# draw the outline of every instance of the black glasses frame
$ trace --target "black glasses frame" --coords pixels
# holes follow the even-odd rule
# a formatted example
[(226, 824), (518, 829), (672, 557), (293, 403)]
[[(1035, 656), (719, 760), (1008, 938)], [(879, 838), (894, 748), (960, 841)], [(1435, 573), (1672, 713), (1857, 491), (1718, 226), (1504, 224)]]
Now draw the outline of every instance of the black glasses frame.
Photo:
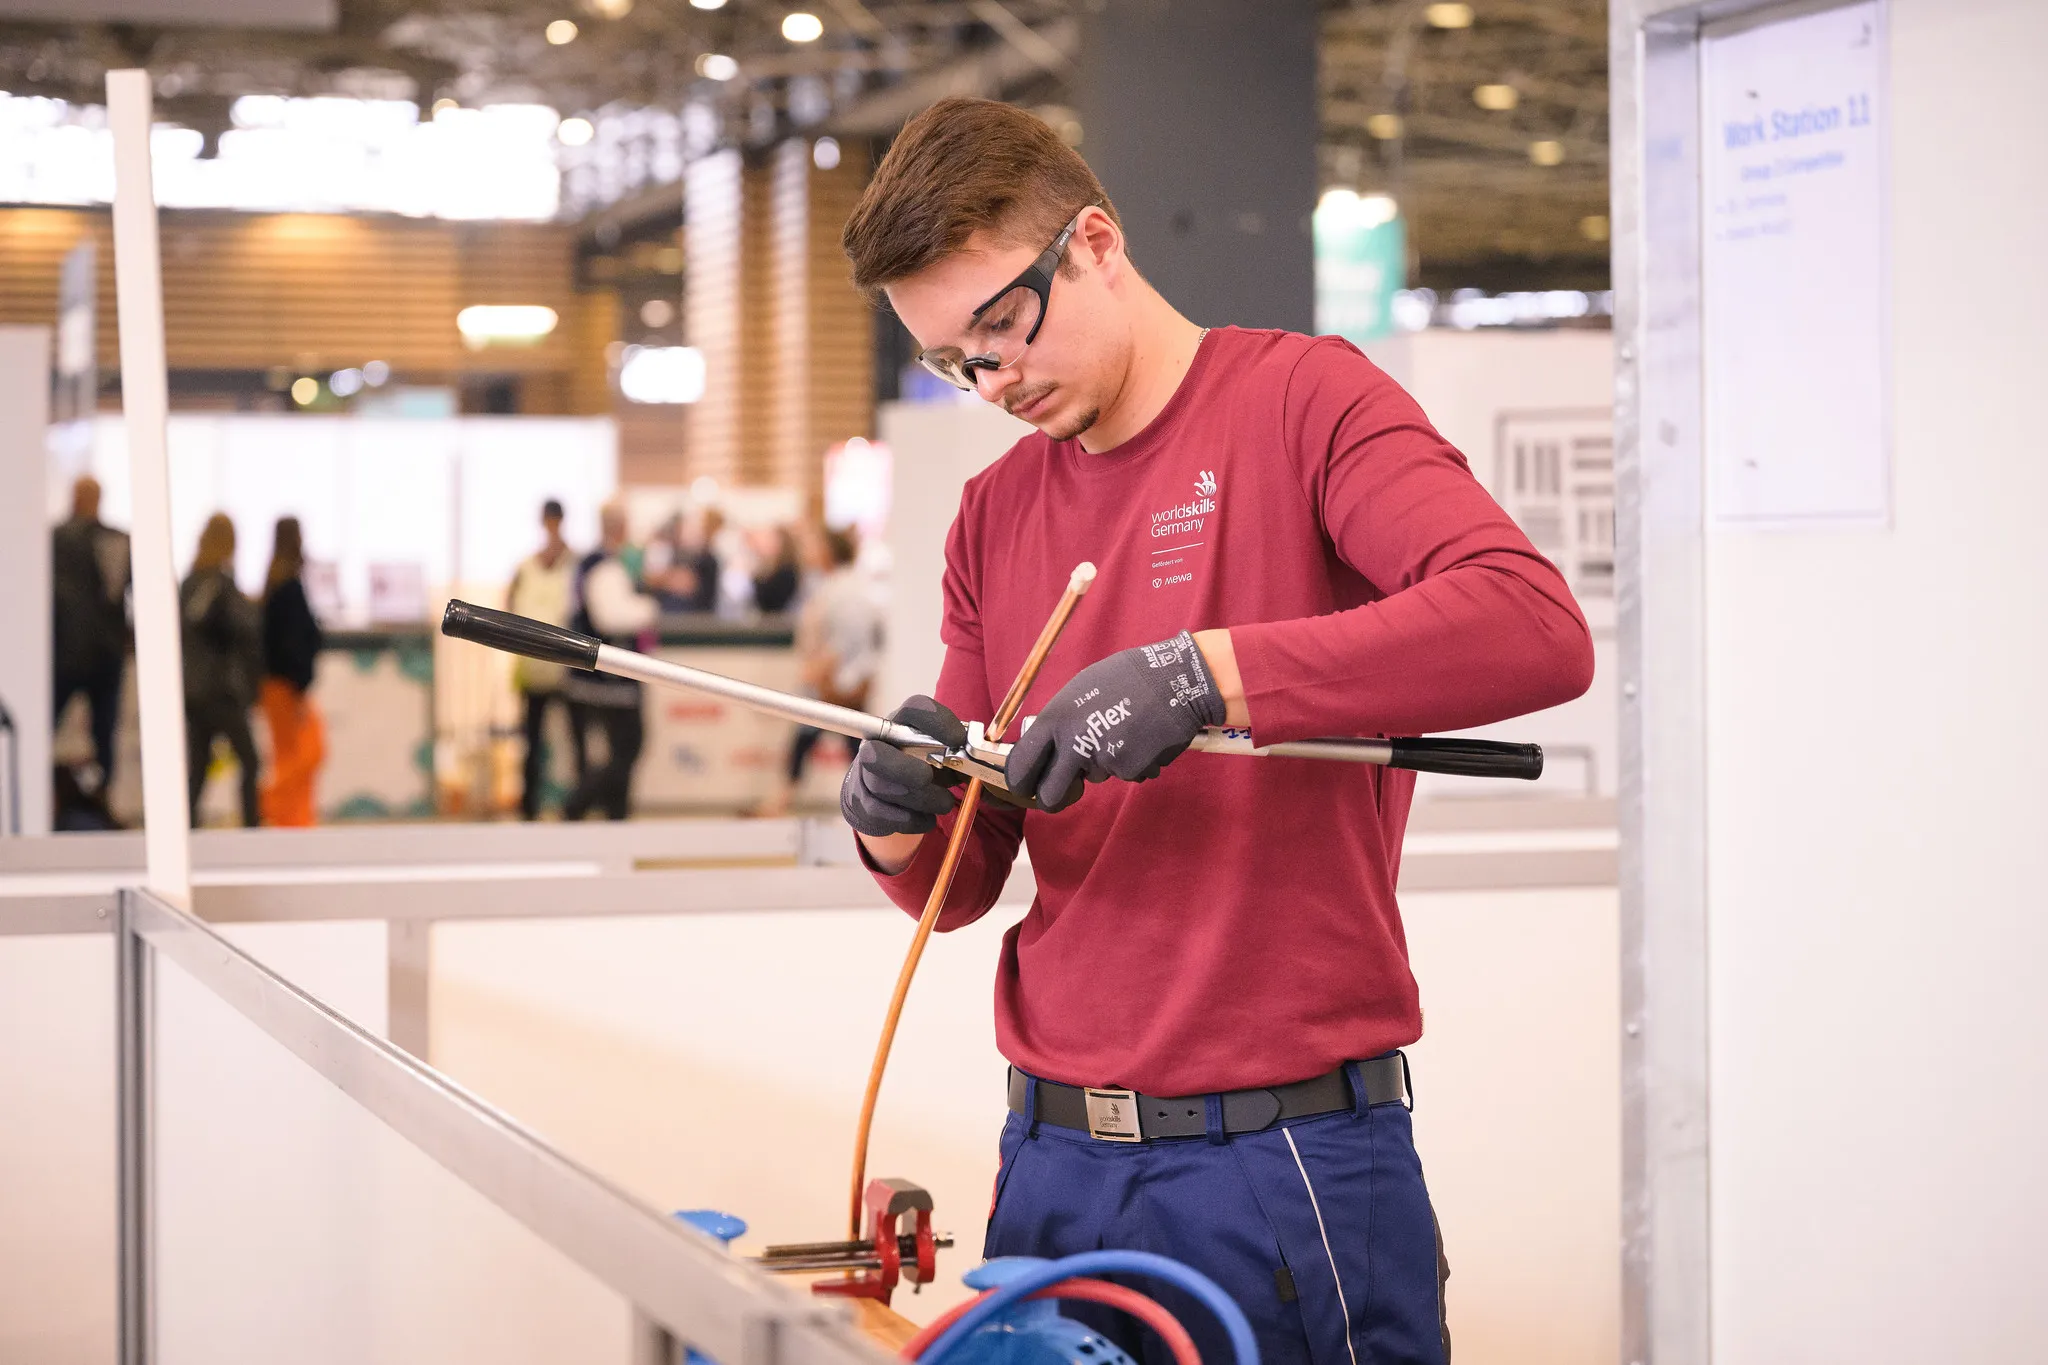
[(1079, 210), (1048, 247), (1016, 277), (993, 294), (973, 311), (970, 321), (979, 322), (988, 311), (1016, 289), (1027, 288), (1037, 296), (1039, 303), (1038, 314), (1015, 359), (1004, 363), (993, 352), (963, 358), (957, 364), (959, 379), (950, 372), (945, 362), (935, 358), (947, 352), (959, 353), (959, 347), (939, 347), (920, 351), (916, 359), (929, 371), (966, 392), (977, 387), (977, 371), (995, 371), (1015, 362), (1035, 340), (1049, 312), (1052, 281), (1082, 214), (1096, 205), (1090, 204)]

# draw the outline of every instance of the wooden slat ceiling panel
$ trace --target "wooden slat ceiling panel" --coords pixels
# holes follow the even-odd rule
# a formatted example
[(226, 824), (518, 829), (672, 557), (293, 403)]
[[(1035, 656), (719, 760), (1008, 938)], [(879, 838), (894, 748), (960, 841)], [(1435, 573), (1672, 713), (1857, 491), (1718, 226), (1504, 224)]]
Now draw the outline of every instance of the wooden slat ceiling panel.
[[(162, 256), (168, 352), (172, 369), (322, 369), (382, 359), (402, 371), (533, 373), (571, 368), (576, 344), (573, 241), (569, 230), (551, 225), (446, 223), (333, 215), (166, 214), (162, 218)], [(99, 364), (109, 371), (119, 366), (111, 240), (104, 210), (0, 209), (0, 322), (54, 323), (58, 275), (64, 254), (87, 233), (100, 242)], [(539, 303), (554, 308), (563, 320), (553, 335), (535, 346), (467, 351), (455, 326), (456, 312), (469, 303)]]

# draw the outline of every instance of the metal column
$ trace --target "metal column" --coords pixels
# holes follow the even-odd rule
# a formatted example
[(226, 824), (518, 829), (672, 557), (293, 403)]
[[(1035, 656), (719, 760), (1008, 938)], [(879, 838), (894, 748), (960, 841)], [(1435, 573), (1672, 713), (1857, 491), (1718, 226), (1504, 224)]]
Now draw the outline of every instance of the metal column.
[(1082, 42), (1075, 88), (1082, 129), (1079, 151), (1099, 176), (1124, 221), (1132, 263), (1167, 299), (1199, 326), (1277, 327), (1306, 333), (1313, 328), (1313, 250), (1309, 224), (1318, 193), (1317, 6), (1306, 0), (1122, 0), (1082, 6)]
[(118, 1334), (120, 1365), (148, 1365), (155, 1359), (153, 1174), (154, 966), (151, 948), (135, 930), (136, 892), (123, 890), (119, 896), (115, 936), (117, 1008), (118, 1236), (119, 1273)]

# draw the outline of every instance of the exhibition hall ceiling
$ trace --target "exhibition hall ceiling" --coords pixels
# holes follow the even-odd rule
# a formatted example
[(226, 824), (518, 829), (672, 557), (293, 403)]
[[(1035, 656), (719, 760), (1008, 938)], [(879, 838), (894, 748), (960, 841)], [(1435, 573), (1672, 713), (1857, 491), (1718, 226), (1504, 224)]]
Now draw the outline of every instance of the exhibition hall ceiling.
[[(338, 22), (326, 30), (303, 28), (304, 0), (284, 4), (301, 27), (32, 19), (63, 6), (0, 0), (0, 92), (97, 105), (107, 68), (146, 65), (156, 76), (160, 117), (194, 131), (200, 160), (217, 155), (222, 135), (268, 115), (236, 100), (252, 95), (413, 102), (420, 115), (497, 105), (542, 106), (582, 121), (558, 140), (563, 189), (550, 212), (571, 218), (630, 210), (636, 194), (656, 198), (688, 157), (716, 145), (763, 145), (787, 136), (886, 137), (908, 114), (942, 94), (964, 91), (1035, 107), (1087, 151), (1072, 89), (1087, 0), (338, 0)], [(1390, 195), (1400, 207), (1427, 279), (1492, 288), (1599, 287), (1605, 276), (1607, 142), (1606, 19), (1603, 0), (1473, 0), (1473, 4), (1351, 0), (1322, 4), (1320, 169), (1324, 185)], [(125, 0), (93, 0), (90, 13), (120, 12)], [(259, 0), (236, 0), (234, 14), (264, 12)]]

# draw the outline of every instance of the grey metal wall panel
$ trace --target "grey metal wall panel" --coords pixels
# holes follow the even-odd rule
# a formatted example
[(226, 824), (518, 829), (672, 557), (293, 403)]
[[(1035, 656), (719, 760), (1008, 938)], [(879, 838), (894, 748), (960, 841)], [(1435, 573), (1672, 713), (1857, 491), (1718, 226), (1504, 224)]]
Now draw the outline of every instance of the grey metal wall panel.
[(1313, 268), (1310, 220), (1317, 192), (1316, 6), (1307, 0), (1120, 0), (1085, 7), (1077, 99), (1084, 139), (1081, 149), (1117, 204), (1137, 268), (1178, 308), (1198, 324), (1269, 326), (1307, 332), (1313, 327)]

